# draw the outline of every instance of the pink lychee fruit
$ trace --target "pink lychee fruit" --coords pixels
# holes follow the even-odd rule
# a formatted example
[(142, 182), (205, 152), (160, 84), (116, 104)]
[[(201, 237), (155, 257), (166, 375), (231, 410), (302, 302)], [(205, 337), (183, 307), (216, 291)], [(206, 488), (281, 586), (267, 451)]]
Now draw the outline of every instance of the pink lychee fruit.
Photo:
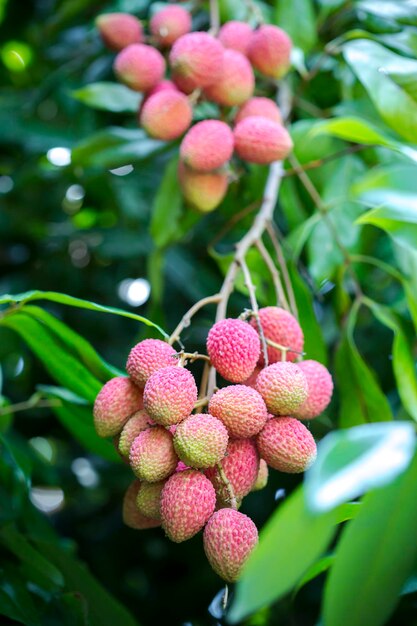
[(144, 403), (145, 409), (156, 423), (166, 426), (177, 424), (190, 415), (197, 400), (197, 387), (193, 375), (185, 368), (178, 366), (169, 366), (155, 372), (148, 380), (145, 386), (144, 393)]
[(178, 5), (173, 5), (163, 8), (154, 14), (150, 21), (150, 31), (159, 45), (167, 47), (170, 46), (178, 39), (189, 32), (192, 26), (191, 16), (188, 10)]
[[(296, 318), (290, 313), (282, 308), (274, 306), (270, 306), (259, 309), (259, 318), (265, 337), (275, 343), (285, 347), (293, 348), (296, 352), (289, 350), (286, 354), (286, 360), (291, 361), (295, 361), (298, 353), (303, 352), (304, 342), (304, 338), (302, 329)], [(271, 364), (282, 360), (282, 352), (279, 348), (268, 346), (267, 349), (269, 364)], [(257, 330), (257, 323), (255, 319), (251, 319), (251, 324)], [(260, 360), (260, 364), (263, 365), (263, 356), (261, 352)]]
[(282, 116), (279, 108), (272, 99), (265, 97), (252, 97), (240, 107), (235, 118), (235, 122), (236, 124), (248, 117), (258, 116), (267, 118), (279, 124), (282, 124)]
[(210, 481), (198, 470), (190, 469), (173, 474), (167, 481), (161, 493), (160, 509), (163, 527), (169, 539), (177, 543), (188, 540), (201, 530), (215, 509), (216, 497), (214, 488)]
[(174, 449), (172, 433), (160, 426), (154, 426), (141, 432), (134, 440), (131, 446), (129, 456), (129, 463), (134, 473), (140, 480), (150, 482), (157, 482), (166, 478), (175, 471), (177, 465), (178, 459)]
[(135, 438), (144, 430), (150, 427), (153, 423), (146, 412), (143, 409), (133, 414), (125, 424), (118, 438), (118, 450), (122, 456), (128, 458), (129, 456), (130, 448)]
[(151, 137), (166, 141), (171, 141), (181, 136), (189, 127), (192, 121), (193, 112), (189, 99), (183, 93), (169, 89), (161, 91), (147, 98), (141, 109), (139, 121), (141, 125)]
[(290, 57), (292, 45), (291, 39), (283, 30), (276, 26), (272, 25), (263, 25), (253, 32), (248, 48), (248, 55), (253, 67), (266, 76), (277, 79), (286, 74), (290, 66)]
[(222, 71), (224, 49), (221, 43), (209, 34), (205, 32), (193, 32), (184, 35), (176, 40), (170, 52), (169, 59), (173, 75), (186, 79), (188, 85), (193, 85), (193, 89), (206, 87), (220, 79)]
[(263, 427), (267, 419), (267, 408), (261, 395), (253, 388), (243, 385), (231, 385), (219, 389), (211, 398), (209, 404), (209, 412), (224, 423), (231, 437), (238, 438), (248, 438), (257, 434)]
[(117, 435), (122, 429), (124, 425), (132, 414), (143, 408), (143, 399), (142, 392), (128, 377), (115, 377), (107, 382), (100, 391), (96, 398), (93, 411), (94, 419), (94, 424), (97, 434), (101, 437), (111, 437)]
[(177, 427), (174, 437), (174, 448), (179, 458), (190, 467), (199, 469), (203, 469), (214, 466), (217, 463), (224, 457), (228, 442), (228, 433), (226, 428), (220, 420), (209, 414), (193, 414), (180, 423)]
[(197, 210), (205, 213), (214, 210), (222, 201), (227, 191), (228, 185), (228, 177), (227, 173), (222, 171), (204, 172), (198, 172), (188, 167), (180, 161), (178, 169), (178, 174), (182, 192), (186, 200)]
[(194, 81), (174, 72), (173, 71), (171, 77), (177, 89), (182, 92), (188, 95), (192, 94), (196, 88)]
[(154, 483), (142, 482), (141, 483), (137, 494), (136, 503), (139, 512), (147, 517), (161, 521), (160, 508), (160, 501), (161, 493), (166, 481), (162, 480)]
[(162, 91), (178, 91), (177, 87), (173, 81), (168, 79), (164, 79), (157, 83), (151, 90), (146, 93), (145, 101), (153, 95)]
[(267, 464), (264, 459), (260, 459), (258, 474), (255, 482), (251, 490), (253, 492), (261, 490), (265, 488), (267, 484), (268, 480), (269, 472)]
[[(220, 463), (225, 474), (233, 489), (235, 497), (240, 500), (250, 492), (257, 478), (259, 467), (259, 455), (254, 441), (250, 439), (236, 439), (230, 440), (226, 451), (226, 455)], [(217, 494), (219, 500), (223, 502), (228, 502), (230, 507), (230, 495), (217, 468), (216, 467), (205, 470), (205, 474), (212, 482)]]
[(263, 398), (265, 402), (269, 412), (275, 415), (288, 415), (294, 413), (302, 404), (306, 400), (308, 393), (308, 385), (307, 380), (303, 372), (297, 364), (290, 362), (277, 362), (263, 369), (258, 376), (256, 383), (256, 388)]
[(248, 48), (253, 32), (251, 26), (245, 22), (235, 21), (228, 21), (220, 29), (218, 36), (219, 40), (225, 48), (232, 49), (237, 51), (247, 56)]
[(286, 158), (292, 149), (293, 145), (290, 135), (282, 125), (264, 117), (258, 116), (252, 116), (245, 118), (236, 125), (234, 132), (235, 150), (239, 157), (248, 162), (260, 164), (269, 164), (275, 161), (282, 160)]
[(210, 119), (199, 122), (192, 127), (187, 133), (183, 139), (180, 148), (180, 155), (183, 162), (188, 166), (195, 170), (206, 172), (222, 167), (231, 157), (233, 152), (233, 133), (229, 126), (224, 122), (217, 120)]
[(124, 523), (131, 528), (139, 530), (157, 527), (161, 525), (160, 520), (150, 518), (143, 515), (138, 509), (136, 503), (137, 494), (141, 484), (139, 480), (135, 480), (128, 488), (125, 494), (123, 502), (122, 513)]
[(95, 21), (96, 26), (105, 45), (110, 49), (115, 51), (119, 51), (131, 44), (143, 42), (143, 31), (141, 22), (133, 15), (125, 13), (106, 13), (98, 16)]
[(314, 418), (321, 414), (325, 410), (329, 404), (333, 393), (333, 381), (330, 373), (324, 365), (314, 360), (305, 360), (297, 364), (303, 372), (307, 380), (308, 386), (308, 394), (306, 399), (300, 407), (296, 410), (295, 416), (299, 419), (306, 420)]
[(203, 537), (205, 554), (213, 570), (225, 581), (231, 583), (238, 580), (245, 564), (258, 542), (258, 531), (253, 521), (246, 515), (238, 511), (228, 508), (223, 508), (214, 513), (210, 518), (205, 528)]
[(207, 339), (207, 350), (212, 364), (222, 377), (231, 382), (240, 383), (247, 379), (252, 373), (258, 361), (260, 352), (260, 340), (258, 334), (248, 323), (238, 319), (227, 318), (215, 323), (210, 330)]
[(191, 468), (181, 461), (178, 461), (178, 463), (175, 471), (178, 472), (180, 472), (189, 469), (193, 469)]
[(263, 429), (257, 437), (257, 446), (260, 454), (269, 466), (277, 470), (288, 473), (299, 473), (303, 472), (311, 466), (315, 459), (317, 454), (316, 444), (312, 435), (305, 425), (295, 418), (289, 417), (279, 417), (268, 420)]
[(223, 58), (223, 71), (219, 80), (204, 89), (204, 94), (206, 98), (223, 106), (231, 106), (240, 105), (248, 100), (252, 95), (254, 90), (255, 80), (252, 67), (246, 57), (242, 54), (234, 50), (225, 50)]
[(159, 51), (152, 47), (144, 44), (131, 44), (122, 50), (117, 56), (113, 65), (115, 73), (118, 79), (132, 89), (136, 91), (147, 91), (155, 87), (161, 80), (165, 71), (165, 60)]
[(132, 379), (138, 386), (143, 388), (151, 375), (158, 370), (168, 366), (176, 364), (175, 354), (175, 350), (171, 345), (164, 341), (157, 339), (145, 339), (134, 346), (131, 350), (129, 354), (126, 366), (126, 370)]

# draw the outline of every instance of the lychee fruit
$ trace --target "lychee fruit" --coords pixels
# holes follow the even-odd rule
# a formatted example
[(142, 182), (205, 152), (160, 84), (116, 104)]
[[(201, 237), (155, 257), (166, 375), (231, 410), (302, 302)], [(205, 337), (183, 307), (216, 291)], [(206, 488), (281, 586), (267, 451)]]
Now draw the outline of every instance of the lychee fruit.
[(282, 116), (279, 108), (272, 99), (265, 97), (252, 97), (240, 107), (235, 118), (235, 122), (236, 124), (248, 117), (258, 116), (267, 118), (279, 124), (282, 124)]
[(173, 81), (168, 79), (163, 79), (158, 83), (149, 91), (147, 91), (144, 101), (145, 101), (153, 95), (162, 91), (178, 91), (177, 87)]
[(277, 470), (288, 473), (299, 473), (303, 472), (311, 466), (315, 459), (317, 454), (316, 444), (313, 437), (308, 429), (298, 420), (292, 417), (279, 417), (268, 420), (263, 429), (257, 437), (257, 446), (261, 457), (265, 460), (268, 465)]
[[(244, 381), (243, 382), (244, 385), (252, 388), (256, 389), (256, 382), (258, 375), (262, 368), (261, 366), (256, 366), (253, 372), (249, 377), (249, 378)], [(260, 359), (261, 361), (262, 355), (262, 354), (261, 354)]]
[(173, 74), (186, 80), (189, 85), (193, 85), (193, 89), (206, 87), (220, 79), (222, 71), (224, 49), (221, 43), (209, 34), (204, 32), (193, 32), (184, 35), (176, 40), (170, 52), (169, 59)]
[(314, 360), (305, 360), (297, 364), (303, 372), (307, 380), (308, 386), (308, 394), (306, 399), (300, 407), (296, 410), (295, 417), (304, 420), (315, 418), (326, 409), (330, 402), (333, 391), (333, 381), (330, 373), (324, 365)]
[(136, 91), (147, 91), (155, 87), (161, 80), (165, 71), (165, 60), (159, 51), (152, 47), (144, 44), (131, 44), (125, 48), (117, 55), (113, 65), (115, 73), (118, 79), (132, 89)]
[(241, 320), (232, 318), (226, 318), (215, 323), (209, 331), (207, 339), (207, 348), (211, 363), (223, 378), (231, 382), (240, 383), (247, 379), (252, 373), (258, 361), (260, 352), (260, 340), (257, 333), (250, 324)]
[(238, 511), (228, 508), (223, 508), (214, 513), (210, 518), (205, 528), (203, 537), (205, 554), (213, 570), (225, 581), (231, 583), (238, 580), (245, 564), (258, 542), (258, 531), (253, 521), (246, 515)]
[(177, 424), (190, 415), (197, 400), (198, 390), (193, 375), (186, 369), (177, 365), (163, 368), (153, 373), (146, 383), (144, 391), (144, 405), (145, 409), (153, 420), (157, 423), (166, 426)]
[[(259, 319), (265, 338), (284, 347), (288, 347), (292, 348), (297, 352), (287, 351), (286, 356), (286, 360), (291, 361), (295, 361), (298, 353), (302, 352), (304, 345), (304, 338), (302, 329), (296, 318), (290, 313), (282, 308), (274, 306), (270, 306), (259, 309)], [(282, 360), (282, 350), (268, 345), (267, 349), (269, 364), (271, 364)], [(250, 324), (257, 330), (258, 326), (256, 320), (252, 319)], [(260, 364), (263, 364), (263, 356), (261, 352), (260, 360)]]
[(222, 167), (231, 157), (233, 152), (233, 133), (229, 126), (224, 122), (217, 120), (210, 119), (199, 122), (190, 129), (183, 139), (180, 148), (180, 155), (183, 162), (188, 166), (195, 170), (206, 172)]
[(169, 539), (177, 543), (188, 540), (201, 530), (215, 510), (216, 496), (214, 488), (210, 481), (198, 470), (190, 469), (175, 473), (168, 479), (161, 493), (160, 509), (163, 527)]
[(137, 494), (141, 484), (139, 480), (135, 480), (128, 488), (125, 494), (123, 502), (122, 513), (124, 523), (131, 528), (139, 530), (157, 527), (161, 525), (160, 520), (150, 518), (143, 515), (138, 509), (136, 503)]
[(192, 121), (193, 112), (189, 99), (181, 92), (169, 89), (160, 91), (148, 98), (146, 100), (141, 109), (139, 121), (141, 125), (151, 137), (166, 141), (171, 141), (181, 136), (189, 127)]
[(125, 424), (118, 439), (118, 450), (122, 456), (128, 458), (129, 456), (130, 448), (135, 438), (144, 430), (150, 427), (153, 422), (152, 421), (144, 410), (140, 410), (133, 414)]
[(243, 385), (231, 385), (219, 389), (211, 398), (209, 404), (209, 412), (224, 423), (231, 437), (238, 438), (248, 438), (257, 434), (263, 427), (267, 419), (267, 408), (261, 395), (253, 388)]
[(268, 480), (269, 472), (267, 464), (264, 459), (260, 459), (258, 475), (254, 484), (251, 490), (253, 492), (261, 490), (265, 488), (267, 484)]
[(106, 13), (98, 16), (95, 21), (96, 26), (105, 45), (110, 49), (115, 51), (119, 51), (131, 44), (143, 42), (143, 31), (141, 22), (133, 15), (125, 13)]
[(162, 480), (155, 483), (141, 482), (137, 495), (136, 502), (137, 507), (140, 512), (147, 517), (161, 521), (160, 508), (160, 499), (161, 493), (166, 481)]
[(115, 377), (107, 382), (102, 388), (98, 394), (95, 400), (93, 412), (94, 418), (94, 424), (97, 434), (101, 437), (111, 437), (117, 435), (122, 429), (125, 423), (133, 413), (143, 408), (143, 399), (142, 392), (128, 377)]
[(185, 94), (189, 95), (193, 93), (196, 88), (194, 81), (176, 73), (173, 71), (171, 77), (177, 89)]
[(245, 22), (235, 21), (228, 21), (220, 29), (218, 36), (219, 40), (225, 48), (233, 49), (247, 56), (249, 43), (252, 37), (253, 31), (250, 25)]
[(256, 388), (263, 398), (266, 404), (268, 411), (275, 415), (288, 415), (294, 413), (300, 407), (307, 397), (308, 393), (308, 384), (305, 375), (297, 364), (290, 362), (277, 362), (263, 369), (259, 374), (256, 383)]
[(164, 8), (153, 15), (150, 21), (150, 31), (157, 43), (163, 46), (170, 46), (178, 39), (189, 32), (192, 26), (191, 14), (183, 7), (177, 5), (173, 5)]
[[(225, 474), (232, 487), (235, 496), (239, 501), (250, 492), (257, 478), (259, 467), (259, 455), (254, 441), (250, 439), (234, 439), (229, 441), (225, 456), (220, 463)], [(230, 499), (229, 492), (220, 475), (217, 468), (213, 467), (205, 470), (205, 474), (213, 484), (220, 501), (230, 503)]]
[(223, 57), (223, 71), (219, 80), (204, 89), (204, 95), (210, 100), (224, 106), (231, 106), (240, 105), (248, 100), (252, 95), (254, 90), (255, 80), (252, 67), (246, 57), (242, 54), (234, 50), (225, 50)]
[(198, 172), (188, 167), (180, 161), (178, 169), (178, 174), (182, 192), (185, 198), (193, 207), (202, 212), (209, 212), (215, 209), (222, 201), (227, 191), (228, 185), (228, 177), (227, 173), (222, 171), (204, 172)]
[(141, 432), (134, 440), (131, 446), (129, 456), (129, 463), (134, 473), (140, 480), (150, 482), (157, 482), (166, 478), (175, 471), (178, 462), (178, 458), (174, 450), (172, 433), (160, 426), (154, 426)]
[(290, 57), (292, 45), (291, 39), (283, 30), (276, 26), (272, 25), (262, 25), (253, 32), (248, 48), (248, 56), (254, 68), (266, 76), (277, 79), (286, 74), (290, 66)]
[(176, 364), (175, 353), (175, 349), (168, 343), (158, 339), (145, 339), (134, 346), (131, 350), (128, 357), (126, 368), (129, 375), (138, 386), (143, 388), (151, 375), (158, 370), (168, 366)]
[(200, 469), (204, 469), (213, 466), (221, 460), (225, 454), (228, 442), (228, 433), (226, 428), (220, 420), (209, 414), (193, 414), (180, 423), (177, 427), (174, 437), (174, 448), (179, 458), (190, 467)]
[(264, 117), (258, 116), (252, 116), (245, 118), (236, 125), (234, 132), (235, 150), (239, 157), (248, 162), (260, 164), (269, 164), (275, 161), (282, 160), (286, 158), (292, 149), (293, 145), (290, 135), (282, 125)]

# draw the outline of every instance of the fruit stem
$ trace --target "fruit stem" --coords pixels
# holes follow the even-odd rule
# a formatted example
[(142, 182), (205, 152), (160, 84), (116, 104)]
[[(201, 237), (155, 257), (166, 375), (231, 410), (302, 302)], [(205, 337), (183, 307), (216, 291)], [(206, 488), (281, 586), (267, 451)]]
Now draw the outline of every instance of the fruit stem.
[(228, 492), (230, 505), (233, 510), (237, 510), (237, 501), (234, 492), (233, 488), (224, 471), (221, 462), (216, 465), (219, 475), (225, 486)]
[(272, 279), (275, 289), (277, 300), (277, 305), (282, 307), (288, 311), (290, 311), (290, 307), (282, 285), (281, 278), (278, 269), (277, 269), (271, 256), (263, 242), (261, 238), (255, 242), (255, 243), (271, 275)]
[(218, 1), (216, 0), (209, 0), (210, 12), (210, 34), (216, 36), (219, 30), (220, 26), (220, 17)]
[(274, 248), (284, 281), (288, 297), (290, 307), (289, 310), (298, 321), (298, 311), (294, 292), (282, 248), (277, 235), (277, 227), (271, 220), (267, 225), (266, 229)]
[(180, 342), (180, 337), (183, 330), (190, 325), (191, 318), (202, 308), (207, 305), (213, 303), (219, 303), (221, 298), (221, 293), (206, 297), (202, 299), (197, 302), (186, 312), (173, 332), (169, 338), (167, 342), (171, 345), (176, 342)]
[(263, 358), (266, 367), (268, 364), (268, 356), (266, 340), (260, 319), (259, 314), (259, 309), (256, 297), (256, 292), (255, 287), (252, 281), (251, 275), (245, 259), (244, 257), (243, 259), (239, 260), (239, 264), (242, 270), (244, 277), (244, 281), (249, 293), (250, 300), (252, 308), (253, 317), (255, 317), (260, 338), (261, 342)]
[(290, 352), (294, 352), (296, 354), (300, 356), (304, 356), (306, 353), (302, 351), (299, 351), (295, 349), (293, 349), (289, 346), (284, 346), (267, 338), (266, 341), (267, 344), (272, 347), (278, 349), (284, 353)]

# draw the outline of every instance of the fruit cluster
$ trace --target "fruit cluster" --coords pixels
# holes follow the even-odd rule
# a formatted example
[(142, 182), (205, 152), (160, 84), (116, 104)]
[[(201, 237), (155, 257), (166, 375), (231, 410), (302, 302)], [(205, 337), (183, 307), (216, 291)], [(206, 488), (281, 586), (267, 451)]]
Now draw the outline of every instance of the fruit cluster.
[[(194, 377), (187, 367), (184, 353), (179, 353), (167, 342), (148, 338), (134, 346), (129, 355), (126, 368), (129, 377), (116, 377), (106, 383), (96, 398), (94, 409), (94, 422), (98, 434), (103, 437), (114, 437), (119, 452), (129, 463), (136, 478), (127, 491), (124, 502), (124, 520), (129, 526), (139, 529), (161, 526), (172, 541), (181, 542), (191, 538), (204, 528), (204, 548), (211, 566), (225, 581), (236, 581), (244, 564), (257, 542), (257, 529), (250, 518), (237, 510), (246, 495), (265, 486), (268, 479), (268, 466), (281, 472), (300, 473), (310, 466), (316, 458), (316, 446), (313, 436), (301, 420), (309, 420), (319, 415), (329, 404), (333, 388), (332, 378), (324, 366), (313, 360), (299, 361), (304, 341), (302, 329), (294, 316), (280, 307), (261, 308), (257, 317), (249, 320), (229, 318), (216, 322), (207, 335), (207, 350), (211, 365), (229, 384), (220, 388), (210, 397), (200, 398)], [(267, 354), (261, 354), (262, 343), (267, 349)]]
[[(280, 110), (273, 100), (267, 97), (255, 96), (255, 69), (258, 78), (280, 79), (287, 71), (290, 64), (291, 40), (284, 31), (274, 25), (262, 25), (254, 30), (245, 22), (231, 21), (224, 24), (216, 37), (204, 31), (191, 32), (192, 22), (190, 12), (182, 6), (174, 5), (157, 10), (149, 22), (149, 35), (145, 37), (141, 22), (133, 15), (122, 13), (103, 14), (97, 18), (97, 26), (105, 44), (118, 53), (114, 61), (114, 72), (119, 80), (133, 90), (145, 93), (139, 112), (139, 123), (151, 137), (166, 141), (177, 139), (184, 135), (180, 147), (179, 179), (184, 197), (193, 207), (203, 212), (211, 211), (219, 205), (227, 192), (230, 176), (230, 163), (233, 153), (243, 161), (261, 164), (268, 164), (285, 158), (292, 149), (292, 141), (282, 122)], [(204, 100), (217, 104), (219, 119), (206, 119), (191, 126), (196, 104)], [(169, 78), (164, 77), (168, 68)]]

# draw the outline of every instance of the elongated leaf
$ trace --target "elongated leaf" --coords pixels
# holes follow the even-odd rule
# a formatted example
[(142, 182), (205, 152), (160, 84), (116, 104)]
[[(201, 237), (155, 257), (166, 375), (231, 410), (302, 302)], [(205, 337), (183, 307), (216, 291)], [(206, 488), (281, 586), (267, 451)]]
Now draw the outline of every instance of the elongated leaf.
[(317, 40), (317, 32), (315, 23), (314, 6), (312, 0), (294, 0), (290, 3), (285, 0), (276, 0), (276, 13), (275, 15), (276, 23), (290, 35), (294, 45), (302, 49), (307, 52), (314, 46)]
[(25, 583), (16, 567), (6, 566), (0, 569), (0, 615), (4, 615), (27, 626), (42, 626), (41, 616), (32, 596), (27, 589)]
[(375, 208), (358, 218), (358, 223), (365, 224), (372, 224), (384, 230), (396, 241), (402, 245), (414, 249), (417, 245), (417, 197), (412, 194), (393, 192), (387, 190), (375, 191), (367, 193), (365, 197), (367, 201), (376, 204), (384, 204), (385, 207)]
[(142, 99), (141, 93), (135, 92), (123, 85), (112, 82), (97, 82), (88, 85), (71, 93), (72, 97), (92, 108), (114, 112), (128, 112), (135, 113), (139, 110), (139, 106)]
[(183, 206), (182, 195), (178, 179), (178, 160), (176, 156), (167, 166), (164, 175), (162, 182), (156, 195), (152, 211), (151, 234), (157, 246), (162, 247), (176, 238), (179, 219), (181, 215)]

